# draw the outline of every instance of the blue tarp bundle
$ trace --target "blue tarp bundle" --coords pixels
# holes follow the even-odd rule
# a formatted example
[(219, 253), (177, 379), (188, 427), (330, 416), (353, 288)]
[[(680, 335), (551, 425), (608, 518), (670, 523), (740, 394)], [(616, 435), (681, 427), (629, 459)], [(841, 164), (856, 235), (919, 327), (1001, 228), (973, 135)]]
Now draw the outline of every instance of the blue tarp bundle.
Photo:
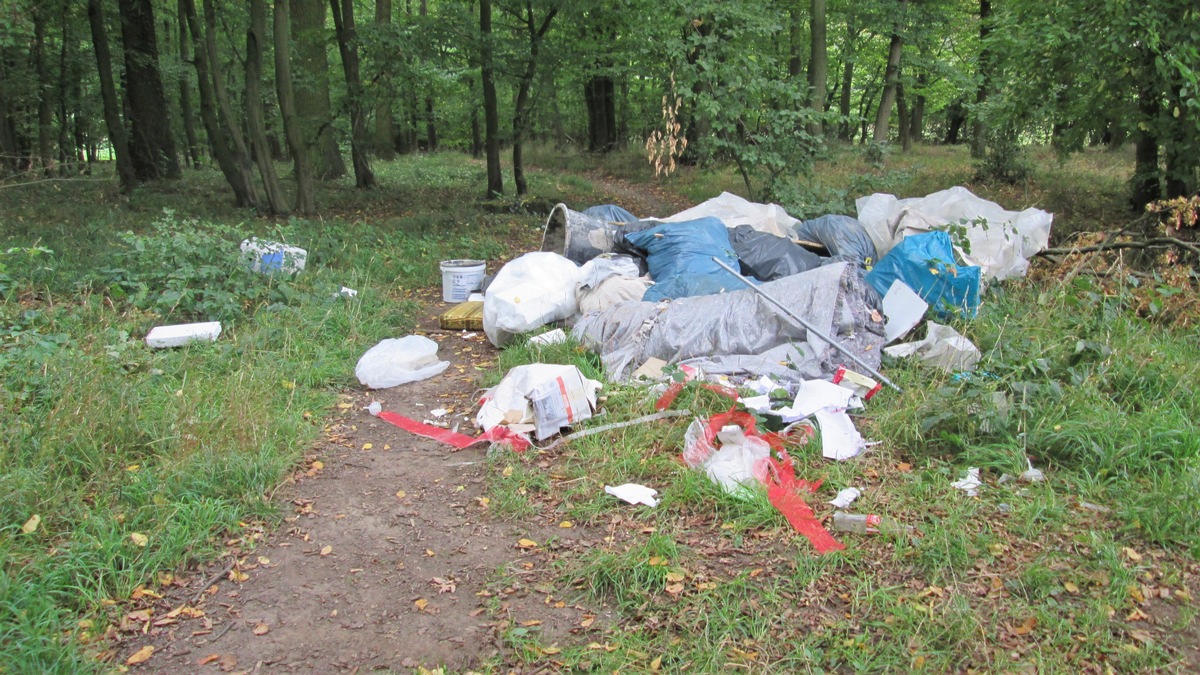
[(630, 223), (637, 222), (639, 219), (627, 210), (619, 206), (611, 204), (593, 206), (583, 211), (584, 214), (598, 218), (609, 222), (626, 223)]
[(717, 218), (707, 217), (691, 221), (664, 223), (639, 232), (625, 233), (625, 241), (646, 252), (651, 275), (656, 283), (646, 291), (643, 300), (647, 301), (705, 295), (744, 288), (743, 284), (715, 263), (712, 258), (717, 258), (734, 269), (738, 269), (739, 262), (731, 244), (725, 225)]
[(952, 241), (946, 232), (936, 231), (905, 237), (885, 255), (864, 278), (883, 297), (895, 280), (900, 279), (924, 299), (939, 318), (945, 319), (964, 315), (974, 319), (979, 306), (980, 267), (956, 265)]

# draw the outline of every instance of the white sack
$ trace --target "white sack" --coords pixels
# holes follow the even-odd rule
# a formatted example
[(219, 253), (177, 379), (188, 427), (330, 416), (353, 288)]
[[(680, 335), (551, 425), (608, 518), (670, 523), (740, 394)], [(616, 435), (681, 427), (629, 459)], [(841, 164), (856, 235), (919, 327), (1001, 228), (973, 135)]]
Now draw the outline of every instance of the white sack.
[(500, 348), (512, 335), (528, 332), (546, 324), (568, 318), (577, 312), (575, 290), (580, 277), (580, 267), (557, 253), (535, 252), (526, 254), (504, 265), (487, 289), (484, 302), (484, 330), (492, 344)]
[(391, 338), (383, 340), (366, 352), (357, 363), (355, 373), (360, 382), (371, 389), (388, 388), (411, 382), (427, 379), (444, 371), (449, 365), (449, 361), (437, 361), (438, 344), (426, 337), (411, 335), (399, 339)]
[(726, 227), (731, 229), (741, 225), (748, 225), (758, 231), (790, 239), (795, 238), (792, 229), (801, 221), (791, 216), (778, 204), (762, 204), (751, 202), (739, 196), (726, 192), (716, 197), (708, 200), (694, 207), (660, 220), (664, 222), (683, 222), (711, 216), (720, 219)]

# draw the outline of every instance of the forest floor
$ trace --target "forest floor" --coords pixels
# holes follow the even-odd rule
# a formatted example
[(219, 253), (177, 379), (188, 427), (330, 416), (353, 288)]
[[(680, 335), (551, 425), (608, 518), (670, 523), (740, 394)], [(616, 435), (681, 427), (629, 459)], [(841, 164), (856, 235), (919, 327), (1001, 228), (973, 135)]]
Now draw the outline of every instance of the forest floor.
[[(21, 600), (16, 586), (0, 586), (0, 622), (16, 672), (35, 672), (40, 650), (80, 647), (91, 664), (144, 672), (643, 672), (652, 671), (1191, 672), (1200, 667), (1198, 541), (1194, 380), (1200, 348), (1186, 330), (1146, 320), (1140, 289), (1082, 285), (1078, 259), (1036, 262), (1033, 277), (990, 294), (978, 320), (955, 324), (979, 344), (996, 379), (957, 380), (896, 363), (887, 372), (907, 394), (881, 393), (859, 421), (864, 434), (883, 443), (851, 462), (833, 464), (795, 447), (798, 475), (826, 483), (810, 503), (822, 518), (833, 511), (825, 502), (842, 486), (863, 488), (857, 511), (887, 514), (917, 528), (915, 537), (840, 534), (847, 551), (818, 557), (764, 499), (733, 499), (677, 460), (687, 419), (666, 420), (519, 454), (476, 446), (460, 451), (397, 429), (363, 410), (370, 402), (421, 421), (444, 407), (450, 425), (470, 434), (476, 395), (514, 365), (534, 361), (572, 363), (595, 373), (595, 359), (570, 345), (555, 350), (495, 349), (482, 336), (438, 330), (435, 317), (447, 307), (429, 270), (438, 259), (472, 254), (498, 264), (538, 245), (540, 216), (485, 216), (459, 205), (479, 179), (476, 163), (446, 156), (384, 167), (384, 189), (337, 205), (314, 239), (309, 296), (279, 288), (275, 308), (235, 322), (228, 348), (150, 354), (111, 335), (142, 329), (150, 319), (132, 309), (110, 318), (104, 305), (59, 303), (54, 323), (20, 328), (41, 335), (93, 331), (106, 337), (78, 347), (95, 365), (81, 371), (108, 389), (72, 385), (47, 412), (63, 429), (15, 420), (46, 448), (72, 454), (94, 432), (106, 478), (55, 496), (5, 473), (13, 498), (0, 512), (18, 526), (32, 509), (45, 515), (41, 531), (3, 543), (7, 574), (40, 599), (86, 589), (69, 625), (4, 613)], [(643, 215), (673, 213), (694, 203), (677, 182), (648, 182), (632, 172), (602, 168), (567, 172), (547, 162), (534, 177), (535, 193), (579, 207), (611, 202)], [(398, 332), (430, 335), (451, 367), (439, 378), (368, 392), (346, 375), (363, 347)], [(1091, 182), (1040, 180), (1022, 190), (1050, 209), (1059, 203), (1076, 229), (1107, 209), (1091, 192), (1117, 174), (1106, 159), (1098, 169), (1077, 163), (1047, 174), (1092, 176)], [(932, 150), (876, 181), (954, 184), (954, 158)], [(637, 386), (607, 386), (604, 405), (607, 421), (651, 413), (654, 395)], [(603, 494), (603, 485), (639, 481), (661, 490), (655, 509), (625, 505)], [(676, 403), (702, 416), (726, 410), (729, 402), (690, 386)], [(1000, 473), (1020, 473), (1027, 455), (1048, 475), (1044, 484), (1000, 483)], [(949, 487), (969, 465), (983, 467), (984, 487), (976, 498)], [(179, 195), (148, 193), (122, 209), (148, 212), (179, 203)], [(21, 291), (19, 309), (54, 316), (43, 295)], [(708, 193), (737, 187), (725, 174), (694, 174)], [(337, 282), (360, 289), (361, 305), (326, 299)], [(156, 439), (195, 434), (195, 444), (171, 457)], [(43, 383), (29, 374), (9, 389), (43, 397)], [(136, 411), (137, 435), (104, 426)], [(231, 436), (228, 458), (195, 450)], [(31, 201), (10, 211), (22, 223), (37, 221)], [(157, 406), (186, 404), (156, 429)], [(91, 424), (60, 411), (94, 405)], [(77, 326), (60, 313), (99, 312)], [(1009, 208), (1031, 204), (1000, 187)], [(92, 544), (113, 550), (109, 561), (88, 554)], [(51, 471), (76, 464), (34, 457)], [(7, 355), (25, 344), (12, 328)], [(164, 506), (205, 517), (163, 516)], [(286, 417), (277, 428), (253, 417)], [(31, 405), (9, 404), (28, 417)], [(209, 517), (212, 503), (230, 506)]]

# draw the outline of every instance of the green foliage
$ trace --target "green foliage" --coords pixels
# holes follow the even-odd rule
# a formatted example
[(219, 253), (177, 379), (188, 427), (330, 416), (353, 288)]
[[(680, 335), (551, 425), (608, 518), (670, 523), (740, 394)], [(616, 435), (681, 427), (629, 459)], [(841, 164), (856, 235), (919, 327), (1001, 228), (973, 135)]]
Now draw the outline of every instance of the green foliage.
[(127, 301), (140, 309), (151, 311), (163, 317), (186, 321), (238, 319), (259, 304), (287, 304), (297, 302), (301, 294), (281, 275), (260, 274), (250, 271), (250, 261), (240, 252), (238, 230), (233, 226), (202, 222), (194, 218), (179, 219), (168, 209), (145, 233), (126, 232), (121, 235), (122, 247), (114, 257), (114, 264), (100, 270), (98, 279), (114, 299)]
[(1007, 129), (989, 129), (987, 133), (989, 139), (985, 156), (978, 161), (976, 169), (975, 179), (982, 182), (995, 181), (1014, 185), (1023, 183), (1029, 179), (1034, 169), (1032, 162), (1028, 159), (1026, 151), (1019, 141), (1015, 132)]

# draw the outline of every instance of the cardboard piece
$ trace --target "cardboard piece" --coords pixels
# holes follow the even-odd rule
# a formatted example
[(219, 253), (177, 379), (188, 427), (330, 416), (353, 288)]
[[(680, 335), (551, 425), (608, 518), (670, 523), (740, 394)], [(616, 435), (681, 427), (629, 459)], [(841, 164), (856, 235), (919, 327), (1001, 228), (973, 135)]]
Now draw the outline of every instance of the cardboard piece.
[(439, 325), (442, 329), (457, 330), (483, 330), (483, 301), (466, 301), (451, 308), (439, 316)]
[(882, 302), (882, 309), (887, 321), (885, 325), (885, 344), (890, 343), (909, 332), (921, 321), (930, 306), (911, 288), (901, 280), (895, 279), (890, 287)]
[(593, 389), (585, 383), (584, 379), (577, 369), (572, 372), (560, 374), (551, 380), (540, 383), (528, 395), (533, 408), (536, 438), (540, 441), (558, 433), (562, 427), (566, 427), (591, 417), (594, 411)]

